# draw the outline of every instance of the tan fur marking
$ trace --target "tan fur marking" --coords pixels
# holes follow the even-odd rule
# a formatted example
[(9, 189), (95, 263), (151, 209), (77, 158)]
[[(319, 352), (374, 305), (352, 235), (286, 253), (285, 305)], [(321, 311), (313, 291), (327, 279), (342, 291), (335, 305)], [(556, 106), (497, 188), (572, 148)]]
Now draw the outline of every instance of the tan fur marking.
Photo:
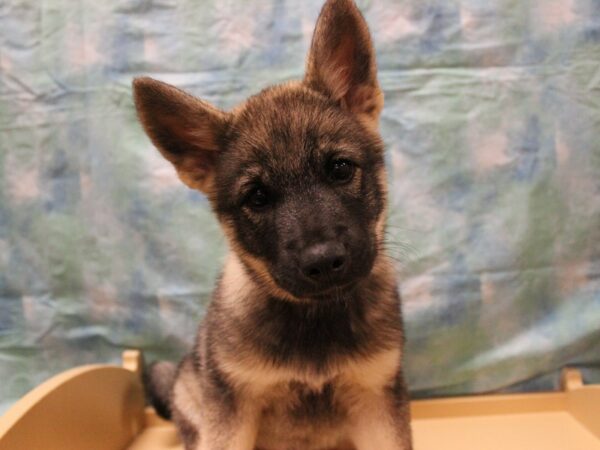
[(380, 354), (360, 365), (352, 372), (353, 384), (349, 385), (356, 403), (352, 404), (349, 435), (357, 450), (407, 450), (411, 447), (406, 445), (407, 439), (398, 428), (398, 424), (389, 413), (391, 407), (390, 400), (385, 391), (394, 381), (395, 376), (400, 364), (401, 355), (399, 350), (394, 349)]
[[(378, 247), (381, 248), (382, 244), (385, 239), (385, 230), (387, 218), (387, 211), (388, 207), (387, 202), (387, 173), (385, 169), (381, 169), (377, 175), (379, 186), (383, 194), (384, 202), (384, 208), (377, 221), (375, 226), (375, 230)], [(383, 247), (381, 250), (384, 251)]]
[(189, 423), (199, 427), (202, 421), (200, 411), (202, 411), (202, 396), (198, 381), (188, 362), (184, 364), (175, 383), (173, 390), (173, 403)]
[(240, 421), (235, 428), (225, 427), (220, 428), (213, 426), (209, 430), (214, 431), (218, 431), (219, 436), (212, 436), (205, 431), (205, 437), (202, 436), (202, 429), (200, 432), (200, 442), (197, 448), (199, 450), (215, 450), (215, 442), (225, 442), (224, 446), (219, 448), (230, 450), (255, 450), (255, 446), (258, 427), (258, 412), (249, 410), (244, 413), (239, 415)]
[(221, 286), (223, 300), (227, 308), (239, 308), (246, 298), (248, 298), (254, 294), (255, 286), (248, 277), (236, 253), (230, 252), (227, 256), (223, 271)]
[(265, 263), (259, 259), (245, 252), (238, 242), (233, 229), (229, 224), (221, 222), (221, 225), (235, 255), (235, 258), (229, 258), (230, 264), (230, 268), (225, 267), (224, 271), (230, 270), (237, 278), (230, 278), (235, 283), (235, 279), (242, 280), (242, 275), (248, 279), (248, 277), (240, 263), (245, 264), (262, 282), (260, 286), (254, 285), (257, 289), (261, 289), (265, 293), (283, 299), (294, 301), (303, 301), (290, 293), (279, 287), (271, 275)]
[(401, 354), (400, 349), (394, 348), (389, 350), (385, 350), (367, 358), (350, 362), (341, 375), (342, 379), (351, 384), (358, 385), (376, 393), (381, 393), (382, 389), (391, 383), (400, 366)]
[(351, 439), (357, 450), (408, 450), (411, 448), (405, 445), (402, 437), (398, 435), (397, 425), (385, 411), (389, 407), (386, 403), (384, 397), (371, 397), (370, 399), (364, 398), (365, 402), (359, 413), (356, 414), (350, 433)]
[(354, 109), (354, 111), (361, 122), (368, 128), (373, 131), (378, 132), (379, 128), (379, 118), (384, 105), (384, 94), (377, 84), (377, 88), (368, 88), (369, 91), (362, 94), (364, 104), (359, 108)]

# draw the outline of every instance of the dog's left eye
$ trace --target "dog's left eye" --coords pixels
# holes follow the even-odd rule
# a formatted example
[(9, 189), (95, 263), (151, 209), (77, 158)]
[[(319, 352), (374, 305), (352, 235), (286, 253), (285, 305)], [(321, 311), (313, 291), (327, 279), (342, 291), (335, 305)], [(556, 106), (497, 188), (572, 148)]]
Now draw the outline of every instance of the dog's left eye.
[(327, 169), (328, 175), (331, 180), (336, 183), (344, 183), (349, 182), (352, 178), (354, 174), (355, 170), (355, 166), (351, 161), (344, 159), (333, 159), (328, 165)]
[(264, 188), (256, 187), (248, 194), (244, 203), (254, 210), (261, 210), (268, 206), (270, 201), (268, 194)]

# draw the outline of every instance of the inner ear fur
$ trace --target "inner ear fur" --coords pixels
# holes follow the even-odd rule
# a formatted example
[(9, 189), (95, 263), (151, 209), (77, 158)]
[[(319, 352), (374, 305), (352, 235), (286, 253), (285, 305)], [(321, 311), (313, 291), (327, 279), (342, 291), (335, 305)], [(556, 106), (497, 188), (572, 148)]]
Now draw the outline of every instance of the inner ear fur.
[(344, 108), (370, 123), (376, 125), (383, 105), (383, 95), (378, 83), (376, 60), (368, 27), (362, 15), (352, 0), (328, 0), (320, 13), (315, 29), (307, 62), (307, 68), (304, 81), (310, 87), (323, 93), (339, 103)]
[(211, 191), (215, 163), (227, 122), (227, 114), (210, 105), (175, 87), (148, 77), (140, 77), (133, 81), (134, 100), (139, 118), (147, 134), (165, 158), (173, 164), (180, 178), (187, 186), (207, 193)]

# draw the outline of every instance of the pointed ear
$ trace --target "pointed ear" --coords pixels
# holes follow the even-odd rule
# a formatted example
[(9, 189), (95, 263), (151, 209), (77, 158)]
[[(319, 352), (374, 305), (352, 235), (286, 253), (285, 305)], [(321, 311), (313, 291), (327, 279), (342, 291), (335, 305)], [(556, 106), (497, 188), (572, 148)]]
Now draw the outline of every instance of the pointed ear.
[(341, 104), (345, 108), (376, 127), (383, 104), (383, 95), (377, 80), (376, 60), (367, 24), (355, 4), (352, 0), (328, 0), (321, 11), (314, 33), (308, 58), (305, 82), (312, 88), (322, 92)]
[(173, 164), (181, 180), (189, 187), (206, 193), (211, 190), (215, 163), (227, 122), (227, 115), (214, 107), (168, 84), (146, 77), (133, 80), (133, 93), (138, 116), (147, 134), (165, 158)]

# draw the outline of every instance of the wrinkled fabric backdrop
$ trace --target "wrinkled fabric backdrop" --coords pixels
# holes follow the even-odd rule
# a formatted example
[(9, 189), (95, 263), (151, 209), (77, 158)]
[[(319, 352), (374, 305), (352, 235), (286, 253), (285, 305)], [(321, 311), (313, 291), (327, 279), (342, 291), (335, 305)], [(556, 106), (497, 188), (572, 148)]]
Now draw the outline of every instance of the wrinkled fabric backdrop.
[[(408, 340), (405, 361), (411, 390), (416, 396), (557, 388), (559, 370), (566, 365), (583, 367), (587, 382), (600, 382), (600, 2), (596, 0), (367, 0), (359, 2), (373, 33), (386, 100), (381, 127), (387, 145), (390, 189), (389, 247), (398, 267)], [(133, 76), (149, 75), (183, 88), (226, 109), (268, 85), (299, 77), (322, 0), (126, 0), (0, 0), (0, 399), (5, 407), (47, 377), (70, 367), (93, 362), (118, 362), (122, 348), (143, 348), (148, 358), (178, 358), (190, 345), (227, 247), (203, 195), (185, 188), (150, 143), (135, 118), (130, 85)]]

